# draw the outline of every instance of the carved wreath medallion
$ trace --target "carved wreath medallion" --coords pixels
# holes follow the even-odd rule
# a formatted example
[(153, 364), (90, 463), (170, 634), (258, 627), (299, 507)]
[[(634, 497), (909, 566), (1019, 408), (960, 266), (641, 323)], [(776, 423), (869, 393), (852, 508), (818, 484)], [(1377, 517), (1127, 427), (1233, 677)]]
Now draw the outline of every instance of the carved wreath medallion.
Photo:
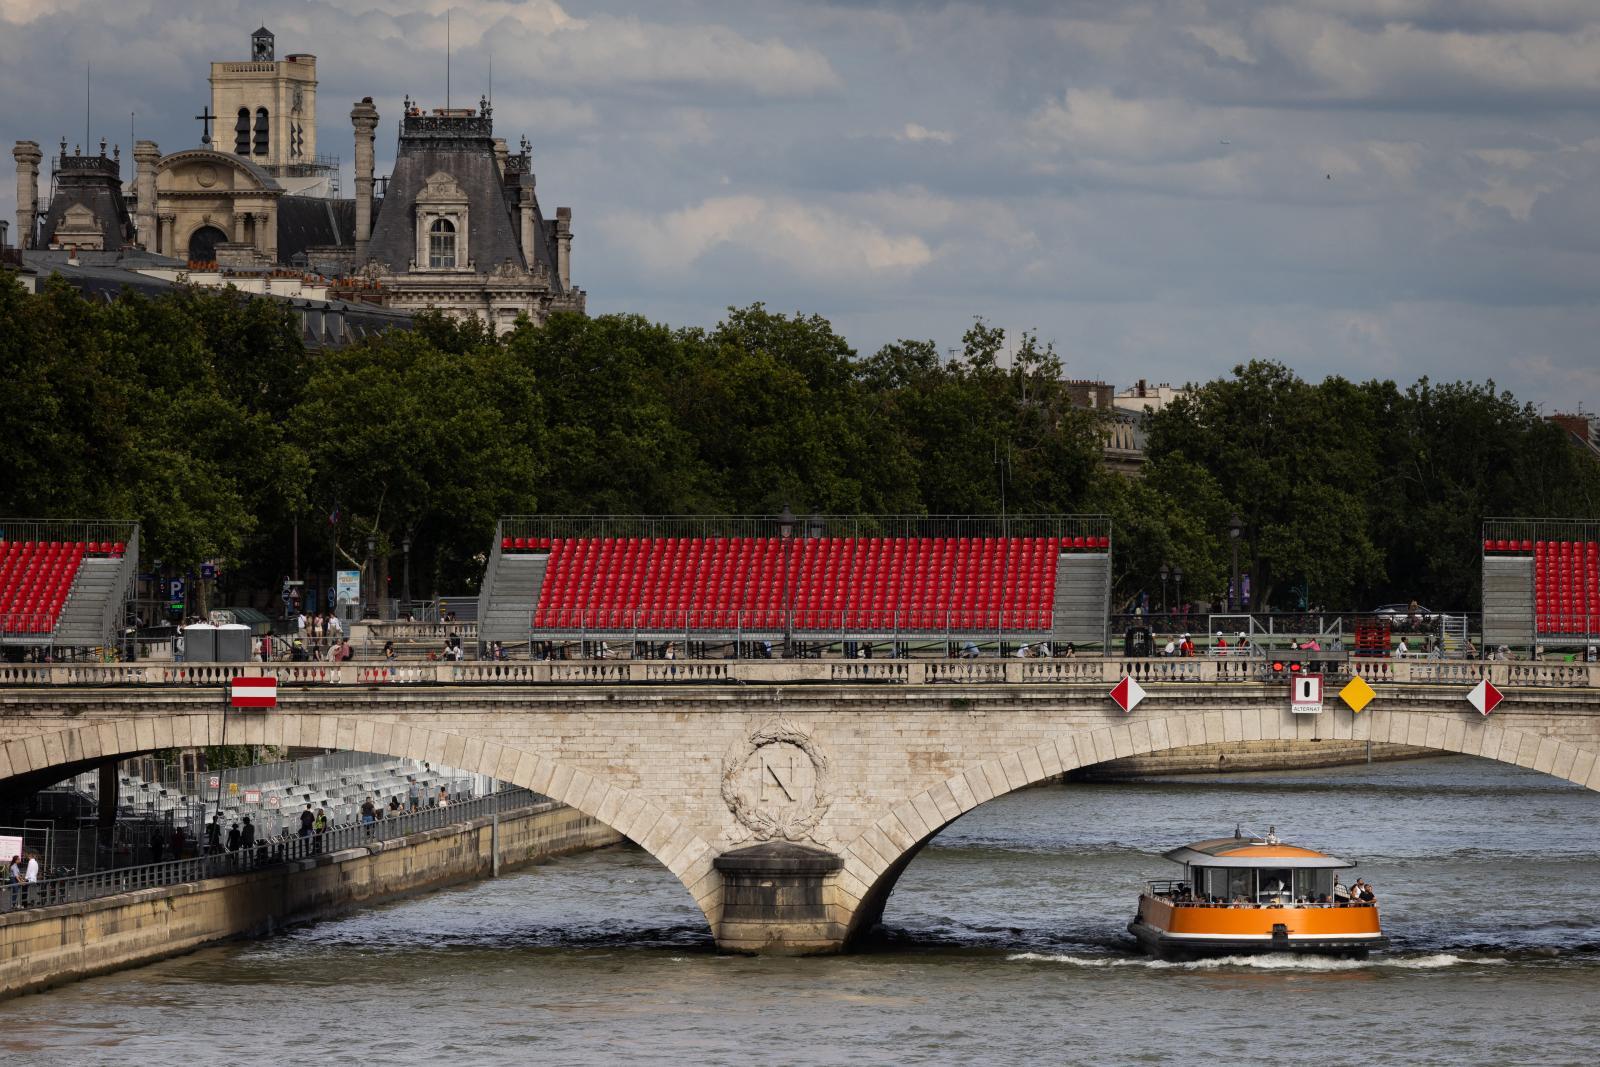
[(723, 760), (721, 796), (740, 826), (747, 832), (738, 839), (799, 841), (809, 837), (816, 841), (815, 831), (833, 801), (831, 761), (809, 734), (786, 718), (774, 718), (752, 733), (744, 745), (735, 744)]

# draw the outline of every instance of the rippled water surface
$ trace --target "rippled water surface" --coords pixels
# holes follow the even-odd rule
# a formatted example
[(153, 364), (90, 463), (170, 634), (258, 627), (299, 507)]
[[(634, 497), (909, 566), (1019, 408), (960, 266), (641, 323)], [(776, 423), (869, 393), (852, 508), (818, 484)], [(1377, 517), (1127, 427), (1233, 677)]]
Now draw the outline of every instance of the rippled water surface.
[[(889, 901), (884, 937), (860, 955), (795, 961), (718, 956), (687, 893), (645, 854), (626, 846), (575, 856), (483, 883), (304, 928), (267, 941), (227, 946), (0, 1004), (0, 1048), (9, 1062), (230, 1064), (243, 1062), (399, 1064), (562, 1063), (1161, 1063), (1184, 1057), (1220, 1064), (1320, 1060), (1341, 1064), (1594, 1063), (1600, 1046), (1600, 797), (1537, 774), (1474, 760), (1456, 758), (1314, 771), (1044, 787), (990, 802), (952, 826), (914, 862)], [(1359, 860), (1376, 888), (1394, 950), (1363, 962), (1268, 957), (1174, 965), (1141, 958), (1124, 932), (1141, 879), (1175, 871), (1157, 853), (1197, 838), (1231, 832), (1236, 821)]]

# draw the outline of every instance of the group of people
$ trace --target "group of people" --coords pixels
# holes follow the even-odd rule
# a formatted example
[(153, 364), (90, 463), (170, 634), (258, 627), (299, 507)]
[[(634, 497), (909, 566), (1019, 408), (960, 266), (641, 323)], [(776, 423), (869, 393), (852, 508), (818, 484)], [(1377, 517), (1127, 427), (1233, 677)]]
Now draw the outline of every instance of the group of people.
[(29, 906), (30, 886), (39, 881), (40, 875), (40, 866), (36, 852), (26, 851), (13, 856), (6, 872), (6, 881), (10, 888), (12, 907)]
[[(225, 835), (222, 829), (220, 812), (205, 826), (207, 854), (234, 854), (253, 850), (258, 844), (257, 830), (250, 815), (242, 816), (242, 826), (240, 821), (232, 821)], [(151, 841), (154, 848), (155, 839)]]

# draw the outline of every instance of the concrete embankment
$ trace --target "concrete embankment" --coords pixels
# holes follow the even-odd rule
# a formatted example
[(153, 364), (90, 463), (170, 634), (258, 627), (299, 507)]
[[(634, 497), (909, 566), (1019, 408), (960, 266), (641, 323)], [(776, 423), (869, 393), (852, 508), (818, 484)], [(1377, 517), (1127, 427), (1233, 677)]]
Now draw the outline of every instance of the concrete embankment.
[(357, 907), (489, 876), (493, 869), (496, 835), (501, 869), (619, 842), (621, 835), (576, 810), (562, 806), (543, 806), (500, 815), (498, 835), (487, 817), (249, 873), (0, 915), (0, 998), (160, 959), (230, 938), (268, 934), (287, 925), (328, 918)]
[(1261, 740), (1209, 744), (1175, 749), (1159, 753), (1113, 760), (1072, 772), (1068, 777), (1072, 780), (1106, 780), (1165, 775), (1306, 769), (1372, 762), (1412, 759), (1439, 755), (1436, 751), (1406, 745), (1344, 740)]

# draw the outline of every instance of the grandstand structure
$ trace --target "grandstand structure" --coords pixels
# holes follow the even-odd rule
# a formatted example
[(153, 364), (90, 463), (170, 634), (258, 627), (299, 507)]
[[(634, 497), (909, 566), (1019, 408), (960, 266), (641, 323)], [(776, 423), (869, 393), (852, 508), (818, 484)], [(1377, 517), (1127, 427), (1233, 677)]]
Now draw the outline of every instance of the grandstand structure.
[(110, 646), (132, 593), (138, 571), (139, 527), (134, 521), (41, 519), (0, 519), (0, 647), (50, 648)]
[(1600, 641), (1600, 520), (1524, 519), (1486, 519), (1483, 532), (1483, 628), (1485, 645), (1574, 647)]
[(961, 642), (1105, 644), (1110, 592), (1111, 522), (1104, 516), (1023, 516), (955, 517), (840, 515), (798, 518), (785, 512), (782, 516), (512, 516), (501, 519), (490, 552), (478, 609), (480, 643), (621, 641), (657, 645), (677, 639), (696, 644), (821, 649), (884, 642), (909, 648)]

